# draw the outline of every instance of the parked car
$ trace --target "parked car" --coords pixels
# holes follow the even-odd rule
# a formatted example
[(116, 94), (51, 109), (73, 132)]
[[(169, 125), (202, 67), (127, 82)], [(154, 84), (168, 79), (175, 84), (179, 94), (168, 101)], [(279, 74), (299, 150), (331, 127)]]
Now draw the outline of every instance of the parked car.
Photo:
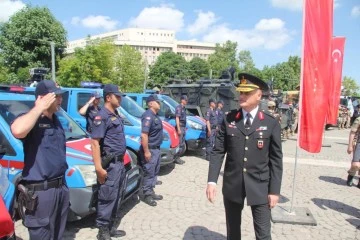
[[(184, 149), (186, 152), (186, 149), (193, 150), (201, 150), (205, 146), (206, 140), (206, 125), (205, 120), (198, 116), (194, 116), (189, 112), (187, 112), (187, 118), (185, 140), (186, 145)], [(162, 102), (160, 111), (158, 113), (161, 118), (173, 126), (176, 126), (175, 115), (175, 109), (179, 103), (170, 97), (162, 94), (157, 94), (158, 97)], [(140, 107), (146, 108), (146, 100), (150, 93), (127, 93), (127, 97), (128, 96), (134, 100)], [(134, 106), (122, 104), (123, 108), (131, 113)], [(133, 114), (137, 117), (139, 117), (139, 114)]]
[[(88, 134), (62, 109), (56, 113), (64, 129), (66, 138), (66, 159), (69, 167), (66, 172), (66, 181), (69, 188), (71, 205), (68, 217), (69, 221), (80, 219), (94, 212), (97, 200), (96, 187), (97, 179), (93, 162), (90, 145), (90, 140)], [(10, 130), (10, 124), (18, 114), (29, 111), (34, 105), (35, 97), (32, 95), (7, 92), (1, 89), (0, 94), (0, 141), (2, 156), (0, 163), (9, 173), (9, 180), (14, 184), (16, 189), (18, 184), (21, 179), (21, 174), (24, 164), (24, 159), (23, 146), (20, 140), (16, 139), (12, 134)], [(122, 197), (121, 204), (138, 192), (142, 179), (142, 174), (140, 168), (133, 162), (137, 161), (136, 157), (126, 152), (124, 159), (126, 174), (125, 186), (121, 193)], [(19, 213), (20, 217), (25, 213), (21, 203), (15, 198), (16, 211)]]

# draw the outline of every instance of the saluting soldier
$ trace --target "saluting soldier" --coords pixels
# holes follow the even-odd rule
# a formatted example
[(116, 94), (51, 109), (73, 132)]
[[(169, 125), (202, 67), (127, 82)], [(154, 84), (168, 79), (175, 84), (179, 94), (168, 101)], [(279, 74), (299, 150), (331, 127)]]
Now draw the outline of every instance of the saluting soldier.
[(247, 198), (247, 204), (251, 206), (255, 231), (256, 239), (271, 239), (270, 223), (271, 209), (278, 203), (280, 192), (282, 176), (282, 152), (280, 131), (280, 123), (267, 111), (259, 110), (259, 104), (262, 95), (262, 91), (268, 91), (268, 85), (258, 78), (249, 74), (241, 73), (239, 75), (240, 83), (237, 89), (240, 93), (239, 100), (240, 110), (233, 110), (227, 114), (216, 137), (215, 145), (211, 153), (210, 160), (208, 178), (208, 183), (206, 191), (207, 197), (210, 202), (214, 202), (216, 193), (216, 185), (225, 154), (227, 154), (223, 178), (223, 194), (227, 226), (227, 239), (232, 240), (237, 240), (241, 239), (241, 213), (244, 206), (244, 199)]
[(125, 175), (124, 156), (126, 149), (126, 145), (123, 121), (117, 110), (121, 103), (121, 99), (124, 94), (119, 91), (118, 86), (111, 84), (106, 84), (103, 90), (104, 106), (94, 118), (92, 126), (91, 137), (91, 143), (92, 153), (98, 184), (98, 198), (96, 224), (99, 229), (97, 239), (102, 240), (108, 240), (112, 237), (120, 237), (126, 235), (125, 231), (117, 230), (120, 223), (121, 217), (118, 212), (118, 208), (120, 197), (120, 191), (124, 182)]
[(86, 131), (90, 133), (91, 131), (91, 127), (95, 116), (97, 115), (101, 108), (100, 105), (100, 101), (101, 97), (100, 93), (96, 92), (95, 92), (91, 94), (91, 98), (90, 99), (83, 107), (79, 109), (79, 114), (85, 117), (86, 119)]
[(210, 154), (214, 144), (215, 137), (217, 125), (217, 116), (215, 112), (215, 100), (213, 99), (209, 99), (209, 107), (206, 112), (205, 116), (206, 124), (206, 137), (207, 135), (206, 142), (206, 159), (209, 161)]
[(19, 194), (29, 194), (24, 198), (32, 200), (24, 205), (26, 206), (24, 225), (28, 228), (30, 239), (35, 240), (41, 239), (48, 240), (52, 239), (57, 240), (63, 239), (63, 235), (65, 228), (69, 205), (69, 190), (66, 184), (65, 177), (65, 173), (68, 167), (66, 160), (66, 142), (64, 130), (58, 118), (55, 113), (60, 109), (63, 90), (57, 87), (54, 81), (50, 80), (43, 80), (37, 84), (35, 91), (36, 100), (35, 105), (29, 112), (19, 115), (11, 125), (11, 131), (14, 136), (22, 141), (24, 152), (24, 168), (22, 172), (23, 179), (20, 183), (27, 189), (26, 193), (22, 192)]
[(141, 120), (142, 122), (141, 127), (142, 131), (141, 136), (140, 159), (144, 175), (142, 188), (143, 192), (143, 201), (151, 206), (156, 206), (157, 204), (155, 200), (162, 200), (164, 196), (155, 194), (154, 189), (157, 181), (157, 177), (159, 172), (160, 166), (160, 156), (161, 158), (160, 146), (163, 140), (163, 127), (162, 122), (157, 113), (160, 109), (161, 105), (159, 100), (156, 94), (151, 94), (147, 99), (147, 104), (149, 108), (143, 114)]

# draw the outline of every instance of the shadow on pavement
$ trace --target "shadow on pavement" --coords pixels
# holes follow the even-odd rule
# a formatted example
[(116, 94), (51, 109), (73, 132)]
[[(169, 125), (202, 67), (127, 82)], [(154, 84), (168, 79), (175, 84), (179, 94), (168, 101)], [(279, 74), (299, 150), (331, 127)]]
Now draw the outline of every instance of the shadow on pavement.
[(335, 142), (336, 144), (348, 146), (348, 143), (340, 142)]
[(159, 176), (167, 175), (168, 174), (172, 172), (176, 166), (178, 164), (173, 163), (169, 163), (171, 164), (168, 164), (164, 166), (161, 167), (159, 172)]
[(194, 151), (196, 150), (193, 151), (189, 150), (184, 154), (187, 156), (191, 156), (201, 158), (205, 160), (206, 156), (205, 155), (205, 150), (201, 150), (203, 149), (199, 150)]
[(316, 198), (311, 199), (314, 203), (316, 205), (320, 208), (324, 210), (328, 210), (325, 208), (328, 208), (348, 215), (355, 218), (356, 219), (347, 219), (348, 222), (357, 228), (359, 228), (360, 226), (360, 209), (357, 208), (343, 203), (335, 200)]
[(279, 202), (280, 203), (285, 203), (290, 201), (288, 198), (282, 195), (280, 195)]
[(346, 180), (338, 177), (326, 176), (320, 176), (319, 179), (326, 182), (333, 183), (337, 185), (347, 186), (346, 185)]
[(186, 231), (184, 235), (183, 240), (195, 240), (199, 239), (208, 240), (226, 240), (226, 236), (225, 236), (222, 234), (208, 230), (207, 228), (200, 226), (190, 226)]
[[(65, 230), (64, 237), (65, 240), (69, 240), (76, 239), (76, 234), (83, 228), (90, 228), (92, 229), (97, 228), (95, 224), (96, 220), (96, 213), (93, 214), (88, 216), (80, 220), (72, 222), (67, 222), (67, 225)], [(122, 219), (131, 209), (133, 209), (140, 201), (137, 194), (136, 194), (130, 198), (120, 206), (120, 215)], [(120, 222), (120, 227), (117, 229), (122, 229), (122, 226)], [(93, 239), (97, 238), (96, 237), (95, 235)], [(97, 231), (96, 229), (96, 233), (97, 235)]]

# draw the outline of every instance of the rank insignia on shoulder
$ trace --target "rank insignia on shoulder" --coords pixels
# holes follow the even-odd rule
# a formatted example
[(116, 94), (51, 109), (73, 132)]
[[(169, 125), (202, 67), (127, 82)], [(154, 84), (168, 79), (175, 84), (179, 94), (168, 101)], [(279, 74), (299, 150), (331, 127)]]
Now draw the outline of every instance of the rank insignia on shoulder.
[(49, 128), (52, 126), (49, 124), (39, 123), (39, 128)]
[(109, 118), (112, 120), (110, 121), (114, 121), (118, 118), (114, 117)]

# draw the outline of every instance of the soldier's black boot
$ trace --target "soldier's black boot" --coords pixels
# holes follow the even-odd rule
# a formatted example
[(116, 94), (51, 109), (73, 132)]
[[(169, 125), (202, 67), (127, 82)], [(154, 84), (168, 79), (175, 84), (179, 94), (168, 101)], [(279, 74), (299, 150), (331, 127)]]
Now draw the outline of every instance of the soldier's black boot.
[(348, 175), (347, 181), (347, 185), (350, 186), (354, 185), (353, 184), (353, 182), (354, 176)]
[(120, 217), (119, 219), (114, 219), (112, 222), (110, 230), (110, 236), (113, 237), (117, 238), (122, 237), (126, 235), (126, 232), (122, 230), (118, 230), (117, 228), (119, 227), (121, 221)]
[(108, 227), (109, 226), (101, 226), (100, 228), (99, 226), (99, 231), (97, 237), (98, 240), (111, 240), (110, 231)]

